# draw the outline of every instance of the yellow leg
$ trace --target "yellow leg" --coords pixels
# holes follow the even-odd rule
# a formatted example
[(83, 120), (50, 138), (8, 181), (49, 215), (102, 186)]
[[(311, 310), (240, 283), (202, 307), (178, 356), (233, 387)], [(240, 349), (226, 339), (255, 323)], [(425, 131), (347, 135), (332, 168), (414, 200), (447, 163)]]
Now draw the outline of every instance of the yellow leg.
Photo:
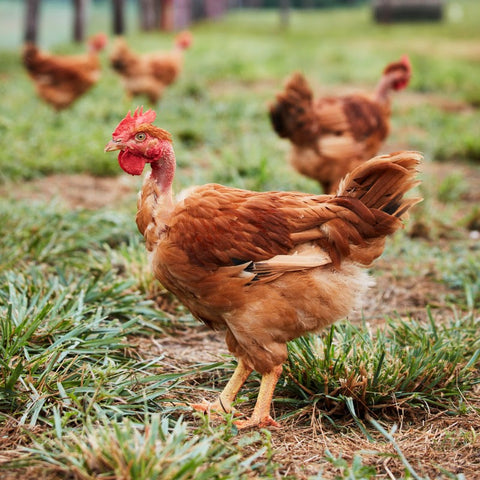
[(204, 412), (213, 411), (228, 413), (232, 411), (232, 404), (236, 396), (252, 371), (252, 369), (246, 366), (244, 362), (239, 358), (238, 364), (232, 376), (216, 401), (212, 403), (193, 404), (192, 406), (195, 410)]
[(282, 372), (282, 367), (281, 365), (274, 368), (272, 372), (263, 375), (262, 378), (259, 392), (252, 416), (246, 420), (238, 420), (234, 422), (237, 428), (241, 429), (255, 426), (262, 427), (272, 426), (277, 427), (281, 426), (270, 417), (270, 409), (275, 387)]

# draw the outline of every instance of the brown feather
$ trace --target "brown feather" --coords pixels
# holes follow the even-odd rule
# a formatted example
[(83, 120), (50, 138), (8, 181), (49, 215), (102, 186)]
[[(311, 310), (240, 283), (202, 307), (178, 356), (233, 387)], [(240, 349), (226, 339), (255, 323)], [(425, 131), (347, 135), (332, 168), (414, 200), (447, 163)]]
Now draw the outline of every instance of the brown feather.
[(133, 96), (146, 95), (149, 100), (152, 104), (156, 104), (161, 98), (166, 87), (176, 81), (183, 67), (183, 59), (186, 46), (176, 45), (171, 51), (161, 52), (155, 52), (140, 54), (132, 51), (123, 38), (117, 38), (110, 56), (110, 62), (113, 69), (121, 76), (124, 87), (128, 95)]
[(277, 95), (277, 102), (270, 107), (270, 117), (273, 127), (279, 136), (283, 138), (288, 138), (295, 143), (299, 145), (307, 145), (312, 143), (318, 134), (317, 128), (318, 124), (315, 114), (312, 107), (313, 94), (306, 80), (301, 73), (295, 72), (287, 82), (285, 87), (285, 91)]
[(22, 59), (29, 76), (33, 82), (38, 96), (57, 110), (61, 110), (68, 107), (100, 80), (101, 66), (98, 56), (98, 50), (93, 50), (85, 54), (77, 55), (55, 55), (41, 50), (35, 45), (28, 43), (23, 47)]
[(269, 110), (270, 119), (275, 132), (282, 138), (287, 138), (291, 143), (290, 162), (297, 171), (319, 182), (326, 193), (334, 193), (343, 177), (350, 171), (376, 154), (389, 133), (390, 101), (388, 95), (393, 88), (393, 80), (386, 80), (393, 70), (403, 69), (407, 75), (404, 59), (386, 68), (379, 86), (372, 95), (357, 94), (334, 97), (327, 97), (314, 99), (312, 91), (303, 75), (297, 72), (288, 79), (282, 92), (276, 94), (276, 101), (271, 104)]

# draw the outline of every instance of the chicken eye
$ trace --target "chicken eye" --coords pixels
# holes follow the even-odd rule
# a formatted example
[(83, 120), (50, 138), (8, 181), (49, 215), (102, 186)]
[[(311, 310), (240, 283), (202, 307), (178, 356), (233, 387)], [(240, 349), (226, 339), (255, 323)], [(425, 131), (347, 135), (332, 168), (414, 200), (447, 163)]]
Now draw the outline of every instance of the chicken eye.
[(141, 142), (145, 140), (146, 138), (146, 134), (144, 132), (140, 132), (135, 135), (135, 140)]

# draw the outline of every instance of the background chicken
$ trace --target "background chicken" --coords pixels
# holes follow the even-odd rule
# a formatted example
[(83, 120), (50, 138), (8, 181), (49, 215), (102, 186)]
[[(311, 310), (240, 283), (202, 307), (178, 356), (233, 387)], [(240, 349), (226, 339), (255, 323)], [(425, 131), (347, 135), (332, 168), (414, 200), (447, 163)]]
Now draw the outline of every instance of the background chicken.
[(327, 97), (314, 100), (312, 91), (303, 75), (295, 72), (287, 81), (284, 91), (278, 94), (276, 100), (270, 107), (270, 118), (274, 129), (280, 137), (289, 139), (292, 144), (290, 158), (292, 165), (301, 173), (319, 182), (326, 193), (334, 193), (341, 179), (354, 168), (377, 153), (389, 132), (390, 94), (393, 90), (401, 90), (408, 85), (411, 74), (411, 66), (407, 56), (403, 56), (399, 61), (387, 65), (373, 95), (355, 94), (337, 97)]
[(401, 218), (419, 199), (403, 199), (404, 194), (417, 183), (414, 178), (421, 156), (410, 151), (375, 158), (362, 164), (344, 179), (337, 195), (313, 195), (296, 192), (251, 192), (210, 183), (193, 189), (187, 197), (177, 203), (173, 201), (172, 186), (175, 169), (175, 157), (169, 132), (152, 125), (156, 113), (137, 109), (133, 115), (129, 113), (117, 126), (104, 151), (120, 150), (118, 158), (121, 167), (129, 174), (140, 175), (148, 162), (153, 171), (145, 180), (138, 200), (137, 225), (145, 239), (156, 278), (188, 307), (194, 316), (213, 329), (225, 329), (228, 349), (238, 358), (238, 367), (215, 403), (193, 406), (202, 410), (210, 409), (228, 412), (237, 393), (254, 368), (262, 375), (260, 390), (252, 417), (235, 422), (240, 427), (277, 425), (270, 415), (270, 403), (287, 354), (286, 342), (309, 332), (314, 332), (344, 316), (357, 306), (369, 283), (365, 268), (382, 253), (386, 237), (402, 226)]
[(101, 72), (101, 66), (98, 54), (105, 46), (107, 42), (106, 34), (100, 33), (91, 37), (88, 42), (88, 53), (79, 55), (56, 55), (40, 50), (36, 45), (29, 43), (24, 46), (23, 53), (23, 63), (27, 70), (30, 77), (33, 81), (38, 95), (57, 110), (61, 110), (68, 107), (94, 85), (99, 80)]
[(135, 53), (128, 46), (124, 39), (120, 37), (116, 39), (110, 58), (112, 68), (121, 76), (124, 87), (128, 95), (132, 96), (145, 94), (152, 104), (156, 104), (161, 98), (166, 87), (174, 82), (177, 78), (183, 66), (183, 56), (184, 50), (190, 47), (192, 40), (191, 32), (181, 32), (176, 36), (174, 48), (168, 52), (161, 52), (142, 54)]

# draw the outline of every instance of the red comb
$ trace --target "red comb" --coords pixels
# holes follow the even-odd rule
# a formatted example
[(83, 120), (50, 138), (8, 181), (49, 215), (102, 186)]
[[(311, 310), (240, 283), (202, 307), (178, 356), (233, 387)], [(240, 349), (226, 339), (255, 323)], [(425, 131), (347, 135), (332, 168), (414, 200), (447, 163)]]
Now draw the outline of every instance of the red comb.
[(103, 50), (102, 49), (106, 46), (108, 39), (106, 33), (100, 32), (90, 37), (88, 42), (91, 47), (92, 48), (97, 51)]
[(150, 109), (143, 113), (143, 106), (140, 107), (137, 107), (132, 116), (131, 111), (129, 111), (125, 117), (118, 125), (113, 133), (114, 136), (118, 136), (126, 132), (136, 128), (142, 124), (149, 123), (153, 123), (156, 117), (156, 112)]
[(391, 72), (395, 70), (402, 69), (406, 71), (407, 73), (411, 74), (412, 68), (411, 63), (409, 57), (405, 53), (400, 59), (400, 60), (390, 63), (384, 68), (383, 73), (386, 74)]
[(176, 46), (182, 49), (187, 49), (191, 46), (192, 42), (192, 36), (191, 32), (187, 31), (183, 31), (176, 35), (175, 42)]

